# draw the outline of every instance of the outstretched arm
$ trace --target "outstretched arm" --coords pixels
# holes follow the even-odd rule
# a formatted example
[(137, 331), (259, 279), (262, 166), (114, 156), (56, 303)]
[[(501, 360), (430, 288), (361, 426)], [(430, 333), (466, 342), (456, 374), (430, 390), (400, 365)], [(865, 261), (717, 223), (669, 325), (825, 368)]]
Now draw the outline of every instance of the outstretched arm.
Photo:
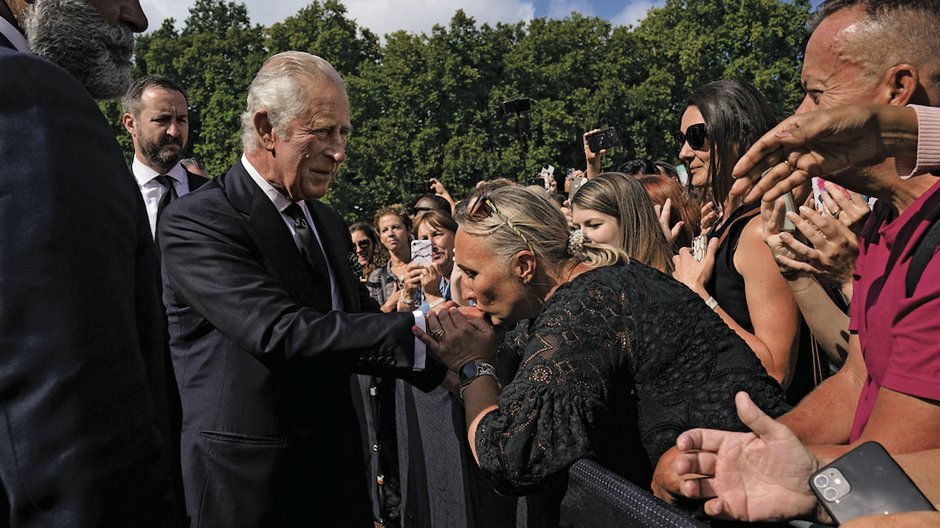
[[(851, 167), (874, 165), (888, 157), (915, 159), (917, 155), (918, 121), (916, 111), (909, 107), (867, 104), (863, 105), (848, 105), (834, 109), (800, 114), (789, 117), (760, 138), (737, 163), (732, 174), (737, 180), (732, 188), (732, 194), (745, 196), (745, 202), (752, 202), (763, 196), (763, 201), (772, 201), (786, 192), (804, 183), (812, 176), (829, 176)], [(841, 179), (836, 176), (830, 179), (850, 189), (854, 188), (851, 179)]]

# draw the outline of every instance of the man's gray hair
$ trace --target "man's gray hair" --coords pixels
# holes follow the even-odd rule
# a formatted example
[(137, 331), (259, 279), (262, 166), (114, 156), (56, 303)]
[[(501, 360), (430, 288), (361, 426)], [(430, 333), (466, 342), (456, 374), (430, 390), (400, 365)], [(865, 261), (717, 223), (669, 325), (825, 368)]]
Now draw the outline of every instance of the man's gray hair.
[(921, 82), (932, 84), (935, 88), (940, 89), (940, 18), (940, 0), (824, 0), (810, 17), (807, 23), (807, 29), (810, 34), (828, 17), (845, 9), (860, 7), (868, 17), (857, 25), (856, 37), (845, 43), (844, 51), (866, 59), (861, 65), (870, 76), (878, 76), (897, 64), (908, 63), (917, 68), (921, 76)]
[(249, 87), (247, 98), (247, 109), (241, 116), (243, 131), (243, 147), (246, 152), (253, 152), (261, 148), (260, 140), (254, 127), (254, 115), (260, 111), (266, 111), (273, 129), (280, 135), (287, 137), (287, 129), (293, 121), (306, 115), (309, 109), (309, 89), (323, 86), (328, 83), (338, 88), (345, 94), (345, 84), (340, 75), (329, 62), (317, 56), (297, 51), (286, 51), (273, 56), (267, 59)]

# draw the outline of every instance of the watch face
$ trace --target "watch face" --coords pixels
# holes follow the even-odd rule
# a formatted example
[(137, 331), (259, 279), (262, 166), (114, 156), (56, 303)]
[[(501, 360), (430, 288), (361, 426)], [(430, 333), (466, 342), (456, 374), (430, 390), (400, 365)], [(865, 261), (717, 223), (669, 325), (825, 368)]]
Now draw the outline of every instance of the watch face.
[(458, 371), (458, 377), (461, 384), (465, 383), (470, 380), (476, 377), (478, 372), (478, 364), (474, 361), (469, 361), (460, 367)]

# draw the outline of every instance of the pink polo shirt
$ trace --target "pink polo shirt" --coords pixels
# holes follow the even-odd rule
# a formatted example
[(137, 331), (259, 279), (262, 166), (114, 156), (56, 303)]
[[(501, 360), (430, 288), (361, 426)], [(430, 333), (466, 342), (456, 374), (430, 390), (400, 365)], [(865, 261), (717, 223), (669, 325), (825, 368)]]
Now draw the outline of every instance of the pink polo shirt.
[(912, 296), (908, 298), (905, 291), (905, 280), (913, 253), (932, 220), (940, 218), (940, 181), (915, 201), (898, 218), (885, 204), (877, 203), (859, 241), (859, 253), (854, 280), (854, 293), (850, 313), (850, 330), (857, 331), (868, 374), (858, 402), (851, 434), (853, 442), (860, 436), (868, 422), (879, 388), (884, 387), (901, 393), (940, 401), (940, 258), (934, 257), (926, 267)]

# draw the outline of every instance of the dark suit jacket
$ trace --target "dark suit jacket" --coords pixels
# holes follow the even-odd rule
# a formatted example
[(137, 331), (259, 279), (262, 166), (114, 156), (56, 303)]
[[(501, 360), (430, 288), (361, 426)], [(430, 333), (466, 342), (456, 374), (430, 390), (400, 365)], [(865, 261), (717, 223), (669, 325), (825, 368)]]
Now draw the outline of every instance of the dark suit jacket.
[(0, 252), (0, 479), (6, 499), (0, 497), (0, 518), (17, 526), (171, 526), (174, 506), (169, 479), (171, 463), (167, 436), (163, 324), (157, 294), (154, 249), (142, 200), (104, 117), (82, 85), (64, 70), (47, 61), (0, 45)]
[[(352, 246), (346, 227), (337, 213), (318, 201), (307, 202), (338, 284), (346, 311), (332, 312), (325, 270), (313, 270), (299, 253), (281, 215), (239, 162), (229, 172), (167, 206), (158, 229), (164, 268), (164, 284), (173, 360), (183, 405), (182, 458), (188, 510), (195, 526), (319, 526), (370, 527), (371, 523), (359, 429), (351, 398), (350, 375), (356, 365), (382, 366), (383, 373), (409, 373), (413, 359), (412, 314), (357, 313), (370, 299), (347, 262)], [(438, 384), (444, 372), (427, 373), (425, 389)]]

